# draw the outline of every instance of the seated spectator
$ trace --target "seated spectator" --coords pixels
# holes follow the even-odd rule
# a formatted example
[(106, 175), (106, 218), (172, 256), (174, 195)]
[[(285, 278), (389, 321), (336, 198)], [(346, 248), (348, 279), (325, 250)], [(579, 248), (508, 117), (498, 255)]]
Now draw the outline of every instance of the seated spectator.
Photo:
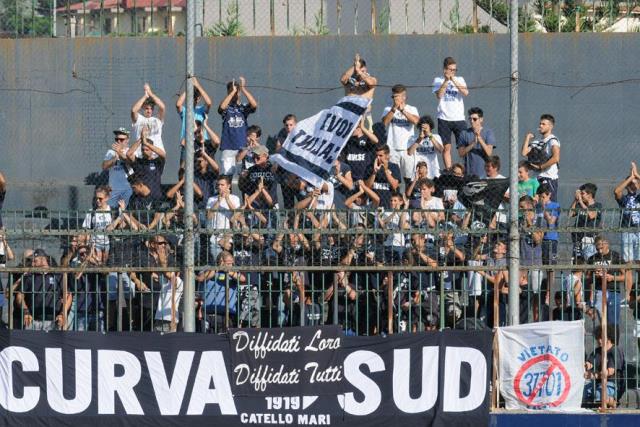
[(533, 198), (537, 195), (537, 190), (540, 185), (537, 179), (529, 177), (529, 169), (527, 161), (520, 161), (518, 164), (518, 198), (526, 195)]
[[(584, 403), (589, 404), (596, 404), (602, 401), (604, 397), (602, 387), (602, 373), (604, 370), (606, 384), (606, 395), (605, 406), (611, 408), (615, 408), (617, 404), (618, 393), (624, 377), (624, 369), (625, 363), (623, 354), (620, 348), (616, 345), (617, 339), (617, 331), (614, 325), (608, 325), (606, 329), (606, 340), (603, 335), (601, 326), (595, 329), (595, 335), (598, 345), (594, 352), (589, 355), (585, 364), (585, 378), (587, 381), (584, 388), (583, 399)], [(606, 355), (606, 369), (603, 370), (603, 363)]]
[[(142, 180), (149, 188), (156, 199), (161, 199), (163, 195), (162, 193), (161, 180), (165, 164), (166, 155), (163, 149), (157, 147), (150, 143), (148, 139), (148, 129), (144, 128), (141, 133), (141, 137), (128, 149), (127, 157), (132, 166), (134, 174)], [(142, 157), (136, 157), (135, 154), (139, 147), (142, 147)]]
[(94, 200), (94, 209), (89, 213), (87, 213), (82, 224), (82, 229), (94, 230), (90, 237), (89, 243), (94, 250), (95, 256), (99, 259), (98, 264), (106, 264), (109, 254), (109, 236), (101, 233), (96, 233), (96, 231), (107, 231), (113, 220), (110, 207), (107, 202), (110, 200), (111, 187), (107, 186), (98, 186), (95, 191)]
[(376, 158), (371, 166), (365, 174), (367, 176), (366, 185), (379, 195), (380, 201), (380, 205), (385, 208), (390, 208), (390, 200), (392, 192), (398, 191), (402, 178), (398, 165), (390, 162), (390, 151), (388, 145), (381, 145), (376, 147)]
[(127, 204), (132, 193), (130, 185), (127, 179), (129, 166), (128, 165), (127, 153), (129, 149), (129, 131), (122, 127), (113, 131), (115, 138), (115, 142), (107, 152), (102, 163), (102, 170), (108, 170), (109, 178), (109, 186), (112, 190), (108, 203), (111, 208), (116, 209), (118, 206), (118, 202), (122, 199)]
[(589, 232), (575, 232), (571, 233), (573, 245), (573, 259), (581, 258), (588, 259), (596, 253), (595, 244), (595, 238), (602, 222), (602, 207), (601, 203), (595, 200), (597, 189), (597, 185), (590, 183), (582, 184), (576, 191), (574, 200), (571, 206), (569, 215), (575, 218), (574, 226), (577, 228), (589, 228), (594, 230)]
[[(236, 157), (238, 153), (246, 144), (246, 133), (248, 125), (247, 120), (248, 116), (256, 111), (258, 105), (255, 99), (246, 86), (246, 80), (241, 76), (237, 85), (235, 80), (227, 83), (227, 95), (221, 102), (218, 108), (218, 112), (222, 118), (221, 151), (221, 175), (234, 175), (237, 171), (235, 170), (236, 164)], [(246, 97), (248, 103), (242, 103), (241, 94)]]
[(427, 166), (427, 177), (431, 179), (437, 178), (440, 174), (440, 165), (438, 159), (438, 153), (443, 153), (444, 147), (441, 139), (439, 135), (433, 133), (434, 125), (433, 119), (430, 116), (426, 115), (420, 118), (417, 125), (419, 131), (418, 135), (414, 136), (408, 143), (408, 150), (407, 155), (414, 158), (414, 164), (418, 164), (423, 161)]
[[(159, 155), (159, 152), (165, 152), (162, 136), (162, 132), (164, 123), (165, 105), (160, 98), (155, 95), (148, 84), (144, 83), (144, 95), (137, 101), (133, 105), (131, 111), (132, 126), (133, 136), (135, 141), (139, 140), (143, 135), (143, 129), (147, 130), (146, 138), (148, 138), (151, 145), (155, 147), (158, 151), (154, 150), (150, 155), (152, 159)], [(135, 158), (139, 158), (143, 156), (139, 145), (134, 148), (131, 156), (127, 155), (131, 162)], [(159, 110), (154, 117), (155, 107)], [(144, 114), (139, 114), (141, 109)]]
[(554, 307), (551, 318), (555, 321), (557, 320), (561, 320), (565, 321), (574, 320), (573, 316), (574, 314), (571, 306), (568, 301), (567, 295), (560, 291), (556, 291), (554, 297)]
[[(196, 122), (205, 123), (206, 127), (206, 118), (209, 112), (213, 102), (208, 94), (196, 77), (192, 77), (193, 87), (193, 118)], [(186, 91), (183, 91), (176, 102), (176, 108), (181, 120), (180, 140), (184, 140), (186, 135), (186, 108), (185, 104), (186, 96)], [(210, 140), (215, 141), (217, 135), (213, 134), (207, 126), (202, 132), (204, 140)], [(199, 105), (202, 100), (203, 105)], [(217, 143), (219, 145), (219, 138)]]

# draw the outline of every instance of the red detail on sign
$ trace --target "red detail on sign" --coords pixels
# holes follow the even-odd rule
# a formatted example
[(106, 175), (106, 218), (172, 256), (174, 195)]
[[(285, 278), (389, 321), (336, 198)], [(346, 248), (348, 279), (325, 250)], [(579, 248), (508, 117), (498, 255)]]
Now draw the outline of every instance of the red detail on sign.
[[(554, 356), (550, 354), (545, 354), (533, 358), (524, 363), (515, 376), (514, 384), (514, 388), (517, 398), (528, 406), (533, 407), (557, 407), (565, 401), (569, 393), (571, 386), (571, 382), (569, 374), (563, 364)], [(532, 403), (538, 392), (546, 383), (556, 369), (560, 371), (564, 380), (564, 388), (560, 396), (554, 401), (542, 403)], [(528, 397), (525, 397), (520, 387), (522, 377), (532, 366), (547, 361), (549, 365), (545, 373), (538, 381), (533, 390)]]

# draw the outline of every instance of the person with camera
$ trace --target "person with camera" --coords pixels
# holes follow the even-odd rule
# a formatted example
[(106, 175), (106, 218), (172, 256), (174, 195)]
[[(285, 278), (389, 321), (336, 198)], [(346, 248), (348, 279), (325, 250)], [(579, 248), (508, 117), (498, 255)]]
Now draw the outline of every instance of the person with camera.
[(531, 132), (527, 133), (522, 149), (522, 156), (526, 157), (529, 163), (529, 167), (537, 178), (540, 184), (546, 184), (552, 188), (552, 200), (557, 201), (560, 153), (560, 143), (557, 137), (552, 133), (555, 125), (555, 118), (550, 114), (542, 114), (539, 121), (538, 131), (541, 137), (539, 140), (535, 140), (535, 135)]
[(484, 126), (484, 114), (482, 109), (478, 107), (472, 107), (468, 111), (470, 127), (462, 131), (457, 139), (456, 144), (459, 156), (463, 159), (464, 164), (467, 175), (475, 175), (481, 178), (486, 178), (485, 163), (490, 156), (492, 156), (496, 143), (494, 134), (492, 130)]

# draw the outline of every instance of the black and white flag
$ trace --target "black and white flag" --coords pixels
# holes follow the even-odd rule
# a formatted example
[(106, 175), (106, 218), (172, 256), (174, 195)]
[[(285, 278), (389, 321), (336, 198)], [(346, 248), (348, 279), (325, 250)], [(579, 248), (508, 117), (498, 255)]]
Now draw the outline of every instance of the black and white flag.
[(286, 170), (297, 175), (315, 187), (320, 187), (329, 174), (331, 167), (345, 145), (372, 100), (359, 96), (347, 96), (340, 99), (337, 104), (297, 123), (296, 127), (290, 133), (278, 154), (272, 155), (271, 160)]

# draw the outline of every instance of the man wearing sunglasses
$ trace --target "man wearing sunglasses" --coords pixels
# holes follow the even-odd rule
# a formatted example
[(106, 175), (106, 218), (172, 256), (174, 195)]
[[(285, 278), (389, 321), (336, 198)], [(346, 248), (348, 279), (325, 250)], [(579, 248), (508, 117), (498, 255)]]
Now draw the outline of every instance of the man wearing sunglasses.
[(492, 130), (484, 126), (483, 110), (478, 107), (473, 107), (468, 110), (469, 122), (469, 127), (461, 133), (456, 143), (458, 153), (464, 163), (467, 175), (475, 175), (481, 178), (486, 178), (485, 165), (486, 161), (492, 154), (496, 144), (494, 134)]
[(102, 163), (102, 169), (109, 172), (109, 185), (112, 190), (108, 203), (112, 209), (117, 209), (119, 200), (123, 200), (127, 204), (132, 194), (132, 190), (127, 178), (127, 152), (129, 149), (129, 131), (122, 127), (113, 131), (114, 135), (114, 141), (111, 146), (111, 149), (108, 150)]

